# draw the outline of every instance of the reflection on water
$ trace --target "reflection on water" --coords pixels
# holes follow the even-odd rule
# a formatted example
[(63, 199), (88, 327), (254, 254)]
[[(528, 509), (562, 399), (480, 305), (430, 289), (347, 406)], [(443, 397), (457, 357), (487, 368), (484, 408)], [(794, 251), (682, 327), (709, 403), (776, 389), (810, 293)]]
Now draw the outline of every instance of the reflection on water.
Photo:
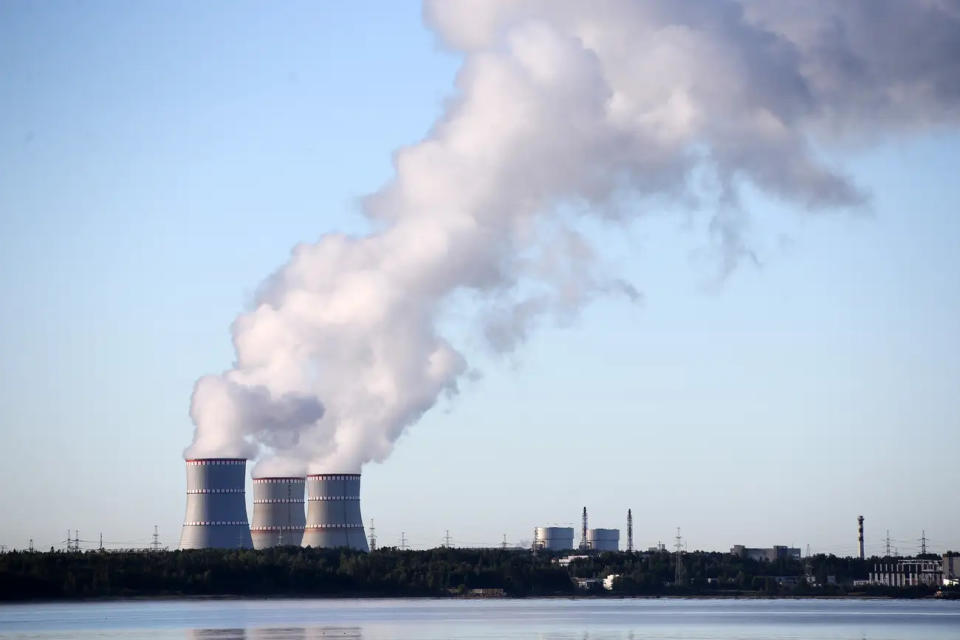
[(191, 640), (318, 640), (323, 639), (362, 640), (363, 636), (360, 627), (323, 626), (306, 628), (302, 627), (271, 627), (246, 629), (238, 628), (220, 629), (216, 628), (206, 629), (188, 629), (186, 637)]
[(647, 600), (535, 599), (488, 601), (452, 600), (196, 600), (128, 601), (0, 605), (0, 640), (134, 639), (147, 637), (174, 640), (318, 640), (322, 639), (379, 640), (951, 640), (960, 639), (960, 602), (873, 600)]

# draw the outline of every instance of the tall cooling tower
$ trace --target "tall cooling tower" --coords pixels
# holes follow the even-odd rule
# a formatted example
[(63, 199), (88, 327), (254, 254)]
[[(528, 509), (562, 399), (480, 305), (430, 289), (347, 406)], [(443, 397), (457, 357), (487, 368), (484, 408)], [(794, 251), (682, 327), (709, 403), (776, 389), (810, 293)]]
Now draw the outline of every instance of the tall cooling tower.
[(346, 547), (365, 551), (369, 550), (361, 517), (360, 502), (360, 474), (316, 474), (307, 476), (307, 489), (308, 497), (307, 520), (302, 546), (331, 548)]
[(186, 460), (187, 480), (187, 495), (186, 512), (179, 549), (224, 548), (252, 548), (252, 541), (246, 512), (245, 493), (245, 459), (221, 458), (207, 458)]
[(290, 545), (299, 546), (302, 541), (305, 523), (304, 502), (305, 479), (301, 477), (262, 477), (253, 479), (254, 508), (251, 531), (254, 548), (259, 549)]

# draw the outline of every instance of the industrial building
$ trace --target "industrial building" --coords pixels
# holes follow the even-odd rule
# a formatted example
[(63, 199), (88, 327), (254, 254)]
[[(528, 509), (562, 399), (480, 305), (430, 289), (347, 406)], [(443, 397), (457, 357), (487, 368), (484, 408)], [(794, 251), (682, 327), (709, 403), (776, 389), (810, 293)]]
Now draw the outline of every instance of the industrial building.
[(939, 559), (905, 558), (890, 562), (875, 563), (869, 575), (868, 584), (896, 587), (905, 587), (922, 585), (933, 586), (939, 586), (943, 584), (944, 578), (943, 562)]
[(599, 551), (619, 551), (619, 529), (592, 528), (587, 530), (586, 545), (588, 549)]
[(536, 549), (556, 551), (563, 550), (569, 550), (574, 548), (574, 531), (572, 527), (537, 527), (535, 530), (535, 536), (534, 545)]
[(253, 546), (246, 510), (245, 493), (245, 459), (227, 458), (186, 459), (187, 485), (186, 511), (179, 548), (184, 549), (219, 548), (249, 548)]
[(364, 531), (360, 506), (360, 474), (313, 474), (307, 476), (307, 487), (308, 503), (305, 529), (301, 546), (328, 548), (345, 547), (366, 551), (370, 551)]
[(301, 546), (305, 525), (304, 497), (305, 489), (305, 477), (262, 477), (253, 479), (253, 514), (251, 532), (254, 548), (259, 549), (288, 545)]
[(944, 554), (942, 557), (942, 566), (943, 582), (944, 586), (960, 586), (960, 555), (952, 554)]
[(780, 560), (801, 560), (801, 549), (778, 545), (769, 548), (749, 548), (742, 545), (736, 545), (729, 550), (731, 554), (747, 559), (764, 562), (774, 562)]

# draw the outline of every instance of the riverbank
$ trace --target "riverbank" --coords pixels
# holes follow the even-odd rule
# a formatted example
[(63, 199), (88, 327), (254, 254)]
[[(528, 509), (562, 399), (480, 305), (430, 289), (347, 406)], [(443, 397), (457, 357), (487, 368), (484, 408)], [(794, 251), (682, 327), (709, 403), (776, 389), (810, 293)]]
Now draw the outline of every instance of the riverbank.
[(260, 598), (454, 598), (471, 599), (549, 597), (617, 598), (626, 596), (712, 598), (811, 598), (876, 597), (921, 598), (934, 597), (937, 591), (954, 598), (959, 591), (922, 586), (906, 588), (853, 586), (867, 575), (867, 563), (857, 559), (816, 556), (799, 561), (758, 562), (728, 554), (693, 552), (679, 555), (681, 582), (677, 583), (677, 555), (666, 553), (600, 553), (561, 565), (558, 554), (532, 554), (525, 550), (479, 549), (439, 549), (424, 551), (378, 550), (374, 552), (287, 547), (267, 550), (216, 550), (160, 552), (14, 552), (0, 555), (0, 601), (44, 600), (49, 601), (113, 598), (247, 597)]

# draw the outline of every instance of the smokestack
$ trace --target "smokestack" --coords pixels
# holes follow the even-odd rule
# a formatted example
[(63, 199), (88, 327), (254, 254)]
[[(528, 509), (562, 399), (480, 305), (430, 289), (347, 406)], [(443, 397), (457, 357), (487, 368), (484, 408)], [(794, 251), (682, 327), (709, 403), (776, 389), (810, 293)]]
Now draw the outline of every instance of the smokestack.
[(861, 515), (857, 517), (858, 523), (858, 530), (859, 552), (859, 556), (861, 560), (864, 560), (865, 555), (864, 552), (864, 530), (863, 525), (864, 521), (864, 517)]
[(262, 477), (253, 479), (254, 507), (251, 531), (254, 548), (259, 549), (288, 545), (301, 546), (305, 524), (304, 501), (305, 481), (304, 477)]
[(362, 521), (360, 505), (360, 474), (312, 474), (307, 476), (308, 503), (306, 525), (302, 543), (303, 547), (333, 548), (344, 547), (366, 551), (369, 549)]
[(589, 549), (588, 539), (587, 535), (588, 525), (588, 520), (587, 509), (584, 505), (582, 515), (582, 525), (581, 538), (580, 549), (585, 550)]
[(245, 458), (198, 458), (186, 460), (187, 482), (187, 496), (186, 511), (179, 549), (226, 548), (249, 548), (253, 546), (247, 518), (245, 498)]

